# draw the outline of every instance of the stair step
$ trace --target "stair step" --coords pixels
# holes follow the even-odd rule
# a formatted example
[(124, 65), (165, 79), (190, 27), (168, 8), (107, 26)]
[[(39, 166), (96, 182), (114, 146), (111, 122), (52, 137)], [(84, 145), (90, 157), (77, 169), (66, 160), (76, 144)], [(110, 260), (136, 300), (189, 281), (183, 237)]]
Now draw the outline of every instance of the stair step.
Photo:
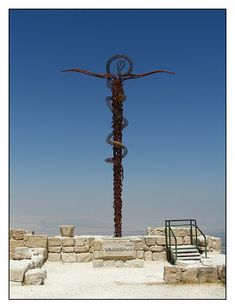
[[(177, 249), (197, 249), (195, 245), (177, 245)], [(170, 247), (173, 249), (175, 249), (175, 246)]]
[[(177, 253), (198, 253), (198, 250), (196, 249), (177, 249)], [(174, 249), (171, 250), (175, 253), (176, 250)]]
[(177, 260), (201, 260), (201, 256), (182, 256), (178, 257), (177, 255)]
[[(177, 257), (186, 256), (191, 257), (192, 255), (192, 257), (196, 256), (200, 256), (200, 253), (196, 252), (194, 253), (177, 253)], [(176, 255), (175, 252), (174, 255)]]

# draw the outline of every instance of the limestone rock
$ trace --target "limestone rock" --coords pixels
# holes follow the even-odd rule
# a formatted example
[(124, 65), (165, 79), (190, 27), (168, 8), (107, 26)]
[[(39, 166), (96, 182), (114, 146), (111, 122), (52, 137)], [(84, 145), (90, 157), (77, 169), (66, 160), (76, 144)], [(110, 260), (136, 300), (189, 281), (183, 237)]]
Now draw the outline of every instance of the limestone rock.
[(180, 279), (182, 283), (198, 283), (198, 268), (196, 267), (182, 267), (181, 270)]
[(48, 252), (46, 248), (29, 248), (29, 250), (32, 256), (36, 256), (41, 255), (43, 256), (43, 260), (46, 261), (48, 256)]
[(62, 245), (66, 247), (70, 246), (74, 246), (74, 238), (72, 237), (62, 237), (61, 239)]
[(13, 255), (13, 259), (15, 260), (30, 259), (31, 259), (31, 254), (28, 248), (29, 247), (16, 247)]
[(115, 267), (115, 260), (105, 260), (104, 263), (104, 267)]
[(14, 239), (17, 240), (22, 240), (24, 239), (24, 235), (27, 234), (32, 234), (32, 232), (28, 230), (20, 229), (13, 229), (12, 231), (11, 229), (11, 234)]
[(165, 236), (158, 236), (156, 239), (156, 241), (157, 245), (161, 246), (165, 246), (166, 244)]
[(28, 262), (25, 260), (11, 260), (10, 263), (10, 280), (12, 281), (21, 282), (24, 280), (24, 276), (26, 272), (29, 268), (29, 262)]
[(87, 239), (87, 243), (89, 247), (93, 247), (94, 241), (95, 241), (95, 237), (88, 237)]
[(149, 237), (145, 237), (145, 239), (146, 245), (151, 246), (156, 244), (156, 237), (148, 236)]
[(62, 244), (62, 242), (61, 237), (48, 237), (48, 244), (49, 248), (51, 246), (61, 246)]
[(159, 235), (163, 235), (161, 236), (165, 235), (165, 228), (163, 227), (158, 227), (156, 228), (152, 227), (148, 227), (147, 230), (147, 235), (154, 236)]
[(78, 253), (76, 258), (77, 262), (88, 262), (92, 260), (92, 254), (88, 252), (89, 253)]
[(176, 284), (180, 282), (181, 275), (181, 271), (179, 267), (177, 266), (164, 266), (164, 279), (165, 283), (172, 284)]
[(47, 274), (46, 270), (42, 269), (30, 269), (25, 273), (25, 277), (24, 284), (27, 285), (40, 285), (44, 283), (44, 279), (45, 279)]
[(10, 240), (10, 250), (13, 254), (15, 250), (17, 247), (25, 247), (24, 241), (22, 240), (16, 240), (13, 238), (11, 239)]
[(66, 237), (73, 237), (74, 235), (74, 230), (75, 226), (73, 225), (64, 225), (60, 226), (60, 228), (61, 236)]
[(144, 254), (144, 260), (147, 261), (152, 261), (152, 252), (150, 251), (145, 251)]
[(183, 239), (183, 243), (184, 245), (188, 245), (191, 244), (191, 240), (190, 236), (185, 236)]
[(93, 267), (96, 267), (94, 268), (99, 267), (103, 267), (104, 265), (104, 261), (101, 259), (94, 259), (93, 262)]
[(26, 247), (35, 248), (47, 248), (47, 245), (48, 239), (46, 235), (24, 235), (24, 242)]
[(62, 252), (68, 253), (72, 252), (76, 251), (75, 250), (74, 246), (71, 247), (67, 246), (69, 247), (65, 246), (67, 247), (62, 247)]
[(62, 249), (62, 247), (60, 246), (49, 246), (48, 249), (49, 252), (52, 253), (60, 253)]
[(61, 256), (61, 258), (63, 262), (68, 263), (73, 263), (77, 261), (76, 256), (76, 254), (74, 253), (63, 253), (62, 251)]
[(61, 257), (60, 253), (49, 253), (48, 256), (48, 261), (55, 262), (61, 261)]
[(160, 252), (164, 251), (164, 247), (163, 246), (159, 246), (155, 245), (154, 246), (150, 246), (149, 250), (153, 252)]
[(82, 246), (87, 244), (87, 238), (79, 236), (75, 236), (75, 241), (74, 245), (77, 246)]
[(138, 250), (136, 253), (136, 258), (139, 259), (143, 259), (144, 257), (144, 251), (142, 250)]
[(102, 251), (94, 251), (93, 255), (93, 259), (102, 259), (103, 258), (103, 254)]
[(217, 277), (218, 279), (217, 272), (217, 267), (216, 267), (210, 266), (212, 267), (200, 267), (198, 270), (198, 279), (199, 283), (207, 283), (205, 282), (212, 283), (217, 282)]
[(223, 265), (217, 265), (217, 276), (220, 281), (225, 282), (226, 276), (226, 271), (224, 263)]
[(173, 232), (176, 236), (177, 237), (184, 237), (188, 235), (188, 228), (181, 228), (175, 227), (177, 228), (172, 228)]
[(115, 267), (124, 267), (124, 262), (122, 260), (119, 260), (115, 261)]
[(126, 260), (124, 264), (125, 267), (135, 267), (133, 268), (140, 267), (144, 267), (144, 261), (140, 259), (136, 259), (132, 260)]
[(137, 250), (143, 250), (144, 248), (145, 243), (144, 238), (143, 240), (137, 241), (134, 242), (134, 249)]
[(89, 250), (89, 246), (88, 245), (85, 245), (81, 246), (73, 246), (75, 247), (75, 251), (76, 253), (83, 252), (88, 252)]
[(162, 251), (163, 252), (153, 252), (152, 257), (153, 260), (155, 261), (159, 261), (166, 260), (166, 252)]
[(94, 250), (99, 251), (101, 250), (101, 241), (97, 240), (94, 240), (93, 245)]
[(44, 260), (42, 255), (38, 255), (36, 256), (32, 256), (32, 260), (34, 264), (34, 268), (41, 268), (43, 264)]

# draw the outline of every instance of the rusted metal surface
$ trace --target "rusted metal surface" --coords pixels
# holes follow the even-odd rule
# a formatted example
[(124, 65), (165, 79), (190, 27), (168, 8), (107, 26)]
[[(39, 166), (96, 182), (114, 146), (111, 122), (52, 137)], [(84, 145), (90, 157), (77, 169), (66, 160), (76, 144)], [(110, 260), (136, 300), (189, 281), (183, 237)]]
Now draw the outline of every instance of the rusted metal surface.
[[(122, 130), (128, 125), (128, 121), (123, 115), (123, 104), (126, 100), (126, 98), (123, 87), (125, 80), (141, 78), (156, 73), (161, 73), (176, 74), (172, 72), (164, 70), (155, 70), (147, 73), (139, 74), (132, 74), (133, 68), (133, 63), (126, 55), (115, 55), (109, 59), (106, 65), (106, 73), (102, 74), (92, 72), (78, 68), (65, 70), (62, 72), (69, 72), (69, 71), (81, 73), (100, 78), (107, 79), (107, 86), (111, 89), (112, 95), (105, 98), (108, 107), (112, 113), (112, 132), (107, 137), (105, 141), (113, 147), (113, 157), (104, 159), (107, 162), (113, 164), (113, 193), (114, 199), (113, 203), (114, 211), (114, 237), (122, 237), (122, 184), (124, 176), (122, 163), (122, 159), (127, 155), (128, 151), (126, 147), (122, 142)], [(112, 71), (115, 66), (114, 72)]]

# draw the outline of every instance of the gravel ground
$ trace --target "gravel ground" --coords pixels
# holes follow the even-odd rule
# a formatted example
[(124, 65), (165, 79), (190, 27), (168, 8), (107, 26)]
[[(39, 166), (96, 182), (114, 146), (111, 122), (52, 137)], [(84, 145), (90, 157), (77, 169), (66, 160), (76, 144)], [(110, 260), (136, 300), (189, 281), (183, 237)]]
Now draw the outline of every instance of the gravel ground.
[(171, 285), (165, 285), (162, 279), (163, 275), (163, 266), (168, 265), (167, 261), (155, 263), (151, 262), (145, 262), (144, 268), (93, 268), (92, 263), (60, 263), (46, 262), (43, 267), (47, 270), (47, 278), (44, 285), (22, 286), (12, 283), (10, 290), (10, 299), (18, 299), (22, 298), (27, 299), (225, 299), (225, 288), (223, 284)]

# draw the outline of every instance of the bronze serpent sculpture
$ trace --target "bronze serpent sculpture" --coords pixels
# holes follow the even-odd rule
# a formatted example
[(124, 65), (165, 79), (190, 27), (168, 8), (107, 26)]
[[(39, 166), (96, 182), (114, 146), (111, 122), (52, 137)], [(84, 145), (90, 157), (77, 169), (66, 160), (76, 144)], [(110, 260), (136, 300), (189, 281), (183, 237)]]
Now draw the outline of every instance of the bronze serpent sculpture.
[[(123, 115), (123, 104), (126, 100), (123, 87), (124, 81), (131, 79), (136, 79), (157, 73), (161, 73), (176, 74), (172, 72), (164, 70), (155, 70), (147, 73), (139, 74), (132, 74), (133, 68), (133, 62), (125, 55), (115, 55), (109, 59), (106, 65), (106, 73), (102, 74), (92, 72), (78, 68), (63, 70), (63, 72), (68, 72), (68, 71), (81, 73), (107, 80), (107, 85), (111, 90), (112, 96), (106, 96), (106, 103), (113, 115), (112, 118), (112, 125), (113, 131), (107, 136), (106, 141), (109, 144), (113, 146), (113, 158), (106, 158), (105, 161), (113, 164), (113, 188), (114, 200), (113, 204), (114, 210), (114, 237), (122, 237), (122, 191), (123, 171), (122, 160), (128, 153), (127, 147), (122, 142), (122, 130), (128, 125), (128, 121)], [(116, 60), (116, 71), (112, 74), (111, 67)], [(129, 65), (126, 72), (123, 71), (127, 64)]]

